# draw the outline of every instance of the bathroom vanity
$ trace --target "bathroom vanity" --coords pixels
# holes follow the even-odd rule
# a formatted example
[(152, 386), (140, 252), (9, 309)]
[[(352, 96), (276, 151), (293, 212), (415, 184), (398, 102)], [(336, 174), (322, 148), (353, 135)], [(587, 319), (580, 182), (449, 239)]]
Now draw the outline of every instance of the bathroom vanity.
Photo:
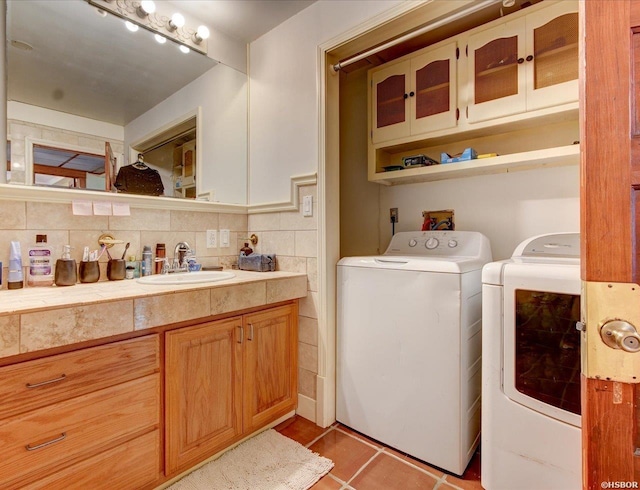
[(148, 489), (161, 485), (295, 410), (297, 399), (297, 331), (298, 299), (307, 295), (306, 274), (282, 272), (258, 273), (234, 270), (235, 278), (223, 282), (182, 285), (147, 285), (131, 281), (106, 282), (63, 288), (33, 288), (16, 291), (0, 291), (0, 446), (0, 488), (71, 488)]

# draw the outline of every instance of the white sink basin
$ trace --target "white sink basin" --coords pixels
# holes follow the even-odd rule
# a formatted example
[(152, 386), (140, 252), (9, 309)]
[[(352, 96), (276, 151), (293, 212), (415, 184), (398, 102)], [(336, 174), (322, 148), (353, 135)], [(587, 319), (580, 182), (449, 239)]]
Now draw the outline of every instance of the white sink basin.
[(169, 273), (169, 274), (145, 276), (138, 279), (137, 282), (143, 284), (169, 285), (182, 284), (189, 284), (221, 281), (230, 279), (236, 276), (233, 272), (219, 271), (199, 271), (197, 272)]

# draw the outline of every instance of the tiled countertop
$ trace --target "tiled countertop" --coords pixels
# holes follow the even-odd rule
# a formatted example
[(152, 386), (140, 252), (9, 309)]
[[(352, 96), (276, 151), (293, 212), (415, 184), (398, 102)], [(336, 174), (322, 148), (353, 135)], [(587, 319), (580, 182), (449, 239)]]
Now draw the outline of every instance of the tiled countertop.
[(271, 304), (303, 297), (307, 294), (307, 274), (284, 272), (254, 272), (234, 270), (235, 278), (223, 281), (206, 283), (173, 285), (141, 284), (134, 280), (108, 281), (91, 284), (79, 284), (68, 287), (47, 287), (0, 291), (0, 358), (129, 332)]

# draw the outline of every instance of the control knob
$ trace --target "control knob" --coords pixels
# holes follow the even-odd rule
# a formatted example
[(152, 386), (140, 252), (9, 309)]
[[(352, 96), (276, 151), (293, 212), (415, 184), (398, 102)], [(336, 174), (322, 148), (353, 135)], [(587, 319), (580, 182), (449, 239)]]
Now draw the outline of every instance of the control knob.
[(417, 244), (417, 240), (413, 239), (410, 239), (409, 244), (410, 247), (415, 247)]
[(430, 250), (434, 249), (438, 247), (439, 243), (438, 239), (436, 238), (430, 237), (425, 243), (425, 247)]
[(449, 248), (453, 248), (457, 247), (458, 243), (457, 240), (453, 239), (452, 239), (448, 241), (448, 246)]

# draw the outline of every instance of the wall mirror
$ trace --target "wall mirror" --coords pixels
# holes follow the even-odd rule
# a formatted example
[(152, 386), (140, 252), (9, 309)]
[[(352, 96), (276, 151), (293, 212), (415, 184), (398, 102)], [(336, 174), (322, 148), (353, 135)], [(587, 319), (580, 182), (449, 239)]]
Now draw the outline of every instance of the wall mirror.
[[(211, 50), (208, 56), (195, 52), (183, 53), (173, 41), (157, 42), (153, 33), (141, 28), (134, 32), (128, 31), (123, 20), (111, 14), (101, 11), (84, 0), (7, 0), (7, 86), (8, 180), (11, 184), (67, 186), (69, 182), (90, 182), (89, 189), (113, 190), (115, 175), (122, 166), (133, 164), (130, 155), (130, 144), (190, 111), (201, 111), (198, 131), (193, 131), (192, 145), (201, 171), (189, 192), (175, 192), (176, 182), (167, 181), (164, 197), (195, 198), (198, 194), (215, 195), (219, 202), (246, 204), (247, 78), (245, 74), (214, 60)], [(96, 169), (94, 159), (87, 179), (56, 176), (62, 171), (49, 161), (53, 169), (49, 178), (35, 178), (48, 170), (39, 163), (43, 148), (61, 149), (60, 158), (66, 151), (105, 158), (105, 167)], [(175, 163), (169, 161), (167, 169), (162, 169), (163, 162), (157, 161), (160, 174), (178, 175)], [(109, 164), (109, 148), (118, 162)], [(227, 142), (224, 151), (213, 145)], [(75, 176), (85, 167), (73, 168)], [(73, 192), (81, 192), (82, 185), (76, 185)], [(154, 162), (148, 159), (147, 164), (154, 169)], [(197, 135), (202, 135), (202, 142), (194, 140)], [(66, 168), (74, 166), (67, 161)]]

